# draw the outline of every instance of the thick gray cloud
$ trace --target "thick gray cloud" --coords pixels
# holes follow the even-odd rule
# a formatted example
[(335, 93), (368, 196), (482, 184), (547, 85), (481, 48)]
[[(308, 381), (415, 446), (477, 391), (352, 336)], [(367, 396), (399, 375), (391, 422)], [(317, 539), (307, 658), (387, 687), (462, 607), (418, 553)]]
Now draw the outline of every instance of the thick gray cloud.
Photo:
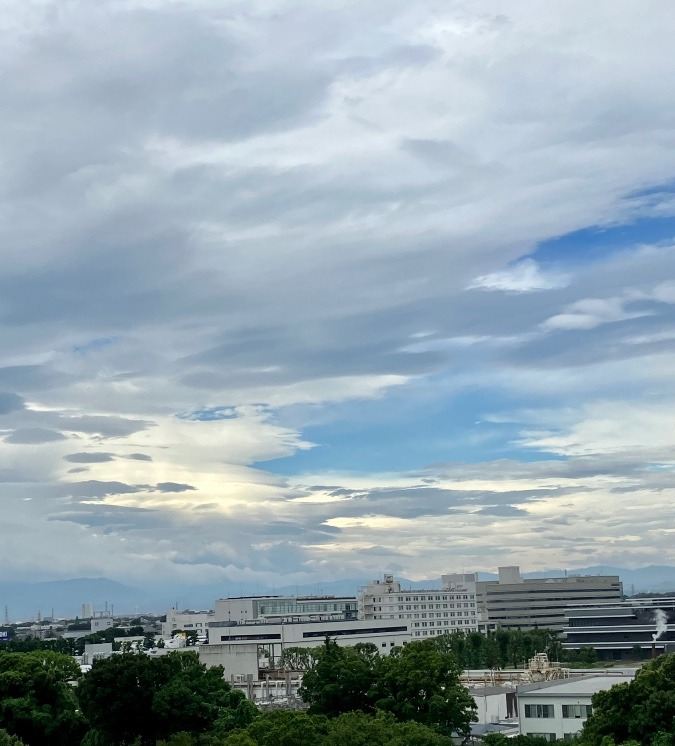
[[(276, 578), (379, 572), (385, 564), (434, 575), (461, 557), (483, 570), (501, 561), (543, 565), (613, 558), (620, 544), (635, 562), (672, 556), (673, 383), (673, 244), (614, 246), (589, 258), (577, 245), (552, 257), (536, 251), (541, 242), (591, 227), (601, 230), (675, 214), (670, 184), (675, 172), (672, 33), (675, 11), (655, 0), (637, 9), (579, 2), (509, 6), (491, 0), (376, 4), (288, 2), (103, 2), (76, 6), (12, 2), (1, 12), (0, 99), (12, 116), (0, 122), (3, 163), (0, 297), (0, 500), (12, 501), (17, 527), (33, 540), (6, 546), (15, 571), (105, 574), (110, 567), (142, 577)], [(372, 410), (340, 407), (367, 399), (380, 402), (383, 422), (409, 416), (435, 455), (379, 474), (301, 467), (293, 478), (277, 476), (274, 462), (311, 448), (306, 428), (344, 444), (341, 416), (370, 433)], [(470, 409), (483, 430), (449, 437), (437, 423)], [(635, 506), (661, 518), (635, 526)]]
[(83, 452), (81, 453), (74, 453), (64, 456), (64, 460), (73, 463), (104, 463), (114, 460), (114, 454), (103, 452), (95, 453)]
[(36, 445), (65, 440), (66, 436), (57, 431), (37, 427), (35, 428), (24, 428), (16, 430), (4, 438), (4, 442), (13, 444)]

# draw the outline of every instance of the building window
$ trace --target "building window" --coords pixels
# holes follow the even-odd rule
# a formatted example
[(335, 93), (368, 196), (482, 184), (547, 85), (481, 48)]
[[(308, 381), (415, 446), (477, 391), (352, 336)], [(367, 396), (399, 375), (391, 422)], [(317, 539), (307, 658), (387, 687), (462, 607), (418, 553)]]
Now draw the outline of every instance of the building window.
[(562, 705), (562, 718), (588, 718), (592, 713), (592, 705)]
[(550, 704), (533, 704), (531, 705), (525, 704), (525, 718), (554, 718), (554, 705)]
[(551, 742), (556, 741), (557, 737), (555, 733), (549, 733), (529, 732), (525, 734), (529, 737), (539, 738)]

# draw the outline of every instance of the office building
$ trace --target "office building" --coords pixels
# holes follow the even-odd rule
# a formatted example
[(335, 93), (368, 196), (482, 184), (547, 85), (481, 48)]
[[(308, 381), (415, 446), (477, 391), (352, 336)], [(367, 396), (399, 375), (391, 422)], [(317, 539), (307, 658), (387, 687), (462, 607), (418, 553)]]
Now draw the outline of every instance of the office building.
[(476, 574), (450, 574), (442, 576), (442, 588), (434, 590), (402, 590), (400, 583), (394, 580), (392, 575), (385, 575), (383, 581), (375, 580), (358, 590), (358, 607), (359, 619), (370, 620), (404, 620), (409, 623), (413, 639), (435, 636), (459, 630), (466, 631), (477, 631), (481, 626), (481, 619), (477, 609), (476, 596)]
[(574, 576), (555, 578), (523, 579), (517, 566), (499, 567), (499, 579), (492, 581), (480, 581), (476, 583), (477, 608), (482, 617), (504, 629), (522, 629), (547, 628), (562, 632), (566, 625), (565, 612), (569, 607), (585, 603), (620, 601), (622, 597), (622, 585), (619, 576)]

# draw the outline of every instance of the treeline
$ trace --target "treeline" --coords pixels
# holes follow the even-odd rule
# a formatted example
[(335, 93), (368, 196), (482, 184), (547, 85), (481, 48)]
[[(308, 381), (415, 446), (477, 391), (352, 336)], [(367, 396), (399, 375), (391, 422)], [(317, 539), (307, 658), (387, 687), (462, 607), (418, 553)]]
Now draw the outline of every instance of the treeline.
[[(90, 672), (83, 675), (72, 657), (49, 650), (0, 653), (0, 746), (235, 746), (450, 746), (467, 738), (477, 707), (459, 679), (462, 668), (452, 647), (460, 648), (460, 639), (448, 636), (411, 643), (382, 656), (373, 644), (342, 648), (330, 640), (311, 652), (311, 663), (303, 678), (301, 693), (308, 712), (278, 711), (263, 713), (224, 680), (222, 667), (206, 669), (194, 651), (174, 652), (156, 658), (130, 652), (95, 662)], [(663, 656), (645, 665), (634, 681), (595, 695), (592, 713), (578, 739), (578, 746), (675, 746), (675, 654)], [(535, 739), (519, 737), (508, 742), (501, 736), (486, 737), (486, 746), (544, 746)], [(464, 645), (472, 638), (464, 634)]]
[[(564, 650), (557, 633), (548, 629), (537, 629), (529, 631), (513, 631), (499, 630), (486, 634), (460, 631), (432, 638), (436, 647), (441, 651), (451, 653), (461, 669), (489, 669), (513, 667), (523, 667), (537, 653), (546, 653), (551, 661), (592, 663), (596, 660), (595, 651), (587, 648), (580, 653)], [(306, 671), (316, 663), (316, 649), (298, 648), (285, 648), (282, 656), (275, 662), (278, 667), (290, 670)]]
[[(139, 627), (123, 628), (114, 627), (77, 638), (68, 638), (60, 637), (41, 639), (30, 637), (23, 639), (14, 639), (0, 643), (0, 652), (30, 652), (43, 650), (70, 655), (83, 655), (85, 644), (114, 643), (114, 648), (119, 650), (123, 646), (119, 643), (115, 644), (115, 638), (143, 636), (143, 627)], [(154, 635), (146, 635), (144, 647), (154, 647)]]

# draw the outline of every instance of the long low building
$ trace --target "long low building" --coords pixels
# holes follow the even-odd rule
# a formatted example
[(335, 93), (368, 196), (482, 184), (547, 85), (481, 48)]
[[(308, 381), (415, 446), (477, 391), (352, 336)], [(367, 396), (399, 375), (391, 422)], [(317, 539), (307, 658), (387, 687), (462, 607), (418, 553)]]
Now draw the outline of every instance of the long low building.
[(337, 621), (307, 621), (284, 623), (255, 622), (234, 624), (226, 622), (211, 622), (209, 626), (209, 644), (244, 645), (256, 644), (259, 648), (269, 652), (269, 658), (277, 661), (285, 649), (293, 647), (308, 648), (320, 646), (326, 638), (334, 639), (341, 646), (351, 646), (361, 643), (373, 643), (381, 653), (388, 653), (397, 646), (401, 646), (412, 640), (408, 622), (401, 620), (348, 620)]
[(614, 603), (578, 605), (565, 611), (566, 624), (563, 631), (563, 648), (570, 650), (578, 650), (584, 647), (593, 647), (599, 658), (609, 660), (634, 659), (669, 652), (675, 652), (675, 598), (654, 598), (650, 599), (632, 599)]

